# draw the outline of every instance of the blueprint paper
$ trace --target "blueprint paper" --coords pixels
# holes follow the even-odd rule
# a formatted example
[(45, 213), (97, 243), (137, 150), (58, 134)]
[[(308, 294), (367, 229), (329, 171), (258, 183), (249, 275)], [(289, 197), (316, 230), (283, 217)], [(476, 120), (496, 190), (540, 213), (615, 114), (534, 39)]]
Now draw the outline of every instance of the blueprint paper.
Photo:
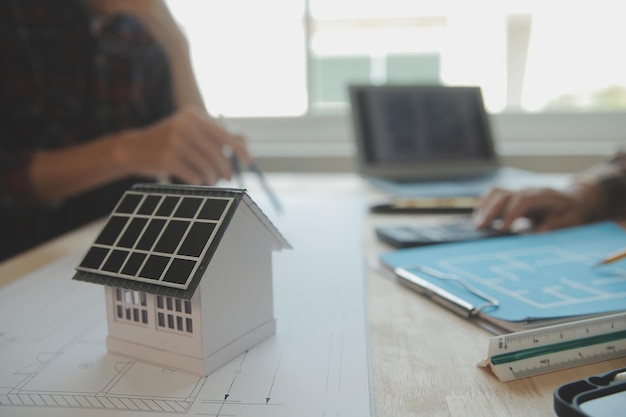
[[(615, 223), (604, 222), (551, 232), (508, 237), (501, 237), (469, 242), (399, 250), (381, 255), (382, 262), (392, 267), (400, 266), (410, 270), (411, 266), (426, 266), (442, 273), (451, 274), (462, 279), (474, 288), (498, 300), (501, 306), (484, 308), (482, 315), (512, 322), (540, 319), (549, 319), (626, 310), (626, 261), (597, 268), (595, 264), (609, 254), (626, 247), (626, 232)], [(477, 306), (483, 304), (485, 300), (471, 293), (457, 282), (438, 278), (419, 272), (420, 277)]]
[[(299, 196), (293, 200), (285, 199), (287, 215), (273, 220), (296, 249), (275, 254), (274, 307), (277, 323), (277, 334), (204, 378), (148, 364), (119, 355), (107, 354), (105, 346), (106, 326), (103, 288), (99, 285), (70, 280), (84, 249), (79, 247), (74, 255), (50, 264), (25, 278), (0, 289), (0, 416), (144, 416), (154, 412), (161, 416), (194, 415), (246, 417), (339, 416), (371, 416), (366, 317), (360, 234), (362, 225), (361, 206), (335, 199), (337, 206), (324, 209), (315, 196)], [(346, 238), (336, 238), (338, 228)]]

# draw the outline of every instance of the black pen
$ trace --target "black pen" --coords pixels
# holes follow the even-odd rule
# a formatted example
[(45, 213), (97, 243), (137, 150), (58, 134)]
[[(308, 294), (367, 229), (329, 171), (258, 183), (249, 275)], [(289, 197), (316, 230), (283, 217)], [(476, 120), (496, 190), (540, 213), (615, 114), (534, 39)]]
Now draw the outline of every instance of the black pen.
[(282, 212), (282, 206), (276, 195), (270, 187), (266, 180), (264, 175), (260, 168), (256, 162), (252, 161), (249, 165), (249, 169), (256, 174), (259, 179), (260, 184), (272, 204), (277, 212)]
[[(249, 170), (256, 174), (259, 179), (260, 184), (271, 203), (277, 212), (282, 212), (283, 208), (276, 195), (270, 187), (261, 169), (255, 161), (251, 161), (248, 165)], [(241, 188), (245, 188), (243, 181), (241, 165), (239, 159), (232, 149), (230, 150), (232, 153), (230, 156), (231, 165), (239, 187)], [(233, 128), (227, 124), (223, 116), (220, 114), (218, 118), (221, 125), (226, 131), (232, 134), (236, 134)]]

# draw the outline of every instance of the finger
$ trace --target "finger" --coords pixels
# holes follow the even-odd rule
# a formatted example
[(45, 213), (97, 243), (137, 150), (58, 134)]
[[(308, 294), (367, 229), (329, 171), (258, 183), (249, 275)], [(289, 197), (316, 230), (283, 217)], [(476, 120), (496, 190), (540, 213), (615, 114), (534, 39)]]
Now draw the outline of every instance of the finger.
[(180, 181), (186, 184), (193, 185), (201, 185), (205, 182), (203, 176), (182, 158), (177, 158), (167, 164), (167, 173), (172, 176), (176, 178)]
[(222, 125), (205, 113), (194, 111), (192, 111), (192, 115), (196, 118), (200, 126), (204, 131), (207, 136), (221, 145), (222, 146), (229, 146), (239, 159), (247, 163), (251, 162), (253, 158), (249, 154), (244, 136), (240, 134), (232, 133)]
[(505, 230), (509, 230), (515, 220), (521, 217), (525, 217), (529, 211), (529, 207), (533, 204), (532, 197), (522, 192), (520, 193), (513, 194), (502, 211), (502, 228)]
[(202, 155), (190, 148), (187, 152), (183, 152), (179, 155), (184, 164), (197, 175), (199, 184), (212, 185), (216, 183), (221, 178), (229, 178), (224, 174), (220, 173), (216, 167), (216, 165), (213, 161), (209, 161)]
[(532, 219), (536, 229), (546, 222), (546, 218), (556, 213), (561, 212), (561, 201), (558, 196), (552, 189), (546, 188), (530, 188), (517, 193), (512, 197), (503, 219), (503, 227), (509, 228), (516, 219), (523, 217)]
[(475, 221), (477, 217), (483, 217), (485, 212), (494, 204), (494, 202), (502, 198), (502, 196), (511, 193), (507, 190), (501, 188), (495, 187), (491, 188), (485, 195), (484, 194), (474, 208), (473, 212)]
[(205, 131), (195, 118), (191, 118), (188, 122), (183, 124), (182, 133), (184, 136), (184, 144), (181, 145), (181, 151), (189, 162), (193, 164), (196, 170), (201, 173), (210, 184), (215, 183), (217, 179), (222, 178), (230, 179), (232, 172), (232, 167), (229, 160), (225, 156), (221, 145), (213, 141), (207, 139)]
[(493, 220), (502, 215), (507, 205), (512, 193), (509, 191), (501, 189), (495, 189), (490, 192), (486, 198), (481, 201), (479, 209), (475, 212), (474, 221), (476, 227), (481, 228), (489, 226)]
[(230, 144), (232, 149), (240, 160), (244, 161), (247, 163), (251, 163), (254, 159), (248, 150), (247, 141), (243, 135), (238, 134), (232, 136), (234, 145)]
[(183, 150), (186, 146), (188, 149), (190, 145), (182, 143), (173, 153), (174, 157), (167, 163), (167, 168), (171, 174), (184, 183), (192, 185), (214, 185), (220, 177), (212, 164), (208, 164), (204, 158), (192, 149)]

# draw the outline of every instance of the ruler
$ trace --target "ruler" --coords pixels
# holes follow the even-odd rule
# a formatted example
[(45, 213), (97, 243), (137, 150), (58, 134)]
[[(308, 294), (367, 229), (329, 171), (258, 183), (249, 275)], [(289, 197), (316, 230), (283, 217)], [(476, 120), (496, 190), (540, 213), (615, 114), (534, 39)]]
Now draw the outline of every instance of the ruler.
[(490, 368), (501, 381), (505, 382), (600, 361), (626, 356), (626, 313), (615, 314), (571, 322), (491, 337), (489, 341), (488, 357), (477, 365)]

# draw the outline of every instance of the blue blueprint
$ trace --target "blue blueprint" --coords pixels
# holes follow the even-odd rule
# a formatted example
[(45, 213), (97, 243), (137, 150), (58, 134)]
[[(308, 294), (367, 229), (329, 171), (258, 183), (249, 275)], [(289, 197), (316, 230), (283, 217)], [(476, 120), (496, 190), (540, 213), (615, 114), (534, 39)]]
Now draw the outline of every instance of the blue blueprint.
[[(471, 286), (500, 301), (499, 307), (487, 307), (482, 313), (497, 319), (514, 322), (539, 319), (548, 319), (626, 310), (626, 260), (599, 267), (594, 265), (609, 254), (626, 248), (626, 231), (610, 221), (552, 232), (488, 239), (479, 241), (439, 245), (399, 250), (381, 255), (382, 262), (391, 268), (401, 266), (410, 270), (413, 266), (430, 268), (442, 273), (455, 275)], [(421, 272), (415, 272), (420, 277), (477, 306), (483, 304), (485, 300), (473, 294), (456, 281), (443, 279)]]

